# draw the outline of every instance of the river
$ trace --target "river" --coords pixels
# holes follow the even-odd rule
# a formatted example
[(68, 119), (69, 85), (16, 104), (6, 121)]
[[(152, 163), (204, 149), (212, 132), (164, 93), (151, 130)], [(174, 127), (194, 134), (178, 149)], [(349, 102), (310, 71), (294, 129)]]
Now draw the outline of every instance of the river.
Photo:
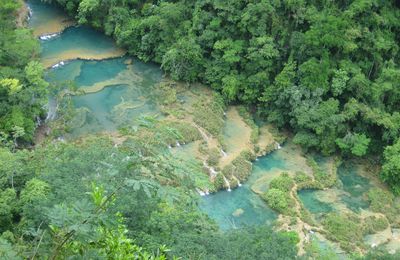
[[(90, 28), (83, 26), (77, 26), (57, 8), (37, 1), (28, 1), (32, 14), (30, 24), (36, 36), (41, 36), (41, 62), (48, 68), (46, 77), (49, 82), (60, 84), (70, 82), (86, 94), (72, 97), (72, 102), (78, 113), (73, 122), (71, 131), (65, 139), (72, 139), (89, 134), (114, 131), (123, 126), (135, 124), (135, 120), (142, 116), (152, 116), (162, 118), (160, 109), (152, 98), (154, 89), (162, 80), (163, 74), (158, 65), (150, 63), (144, 63), (135, 58), (124, 56), (124, 51), (118, 48), (113, 40)], [(265, 192), (270, 181), (284, 171), (292, 174), (301, 171), (311, 174), (311, 170), (307, 165), (305, 157), (299, 148), (290, 142), (270, 154), (259, 157), (253, 164), (252, 173), (247, 181), (231, 191), (221, 191), (201, 197), (200, 208), (219, 224), (223, 230), (251, 225), (272, 225), (279, 215), (268, 207), (256, 192)], [(357, 213), (368, 208), (365, 194), (372, 186), (370, 180), (359, 174), (360, 168), (350, 164), (344, 164), (337, 169), (340, 183), (335, 188), (324, 190), (303, 190), (298, 193), (300, 199), (306, 208), (317, 218), (323, 213), (350, 211)], [(248, 131), (242, 119), (228, 121), (236, 116), (234, 109), (231, 116), (225, 122), (224, 133), (228, 155), (239, 153), (240, 142)], [(171, 149), (173, 153), (185, 160), (196, 160), (194, 145), (189, 144)], [(318, 163), (322, 165), (331, 158), (319, 158)], [(187, 95), (181, 100), (190, 100)]]

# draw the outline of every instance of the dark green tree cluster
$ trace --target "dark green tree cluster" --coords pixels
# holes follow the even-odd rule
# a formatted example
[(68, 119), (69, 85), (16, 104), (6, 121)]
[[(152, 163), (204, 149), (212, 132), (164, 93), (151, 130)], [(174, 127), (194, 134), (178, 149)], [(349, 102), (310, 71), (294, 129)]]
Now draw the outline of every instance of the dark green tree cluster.
[(146, 61), (154, 61), (162, 64), (163, 69), (176, 79), (190, 81), (201, 81), (220, 91), (228, 101), (237, 101), (258, 107), (260, 113), (278, 126), (291, 128), (295, 134), (294, 140), (305, 147), (319, 150), (327, 154), (340, 150), (344, 155), (361, 156), (368, 154), (381, 154), (385, 147), (394, 143), (399, 138), (400, 120), (400, 80), (399, 55), (400, 11), (398, 1), (355, 0), (351, 1), (268, 1), (264, 0), (250, 1), (241, 0), (217, 1), (204, 0), (198, 1), (176, 0), (172, 1), (154, 1), (52, 0), (63, 6), (82, 23), (87, 23), (114, 36), (120, 45), (124, 47), (132, 54)]
[(47, 91), (48, 83), (43, 80), (44, 69), (36, 60), (39, 49), (39, 43), (33, 36), (30, 30), (23, 28), (18, 28), (16, 24), (15, 19), (21, 6), (21, 1), (5, 0), (0, 3), (0, 123), (0, 144), (11, 146), (17, 146), (19, 141), (28, 142), (32, 142), (33, 137), (37, 122), (43, 116), (43, 107), (47, 99)]

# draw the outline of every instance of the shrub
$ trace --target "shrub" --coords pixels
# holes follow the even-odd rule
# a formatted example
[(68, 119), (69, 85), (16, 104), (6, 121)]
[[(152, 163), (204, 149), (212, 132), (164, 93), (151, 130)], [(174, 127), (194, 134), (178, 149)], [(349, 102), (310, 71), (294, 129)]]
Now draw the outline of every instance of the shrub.
[(219, 160), (221, 157), (220, 151), (216, 148), (212, 148), (214, 149), (210, 149), (208, 153), (207, 163), (212, 166), (216, 166), (218, 164)]
[(289, 173), (284, 172), (278, 177), (273, 179), (269, 185), (271, 189), (278, 189), (285, 192), (289, 192), (292, 188), (294, 184), (293, 179), (287, 174)]
[(373, 188), (369, 190), (367, 194), (369, 202), (370, 202), (370, 208), (375, 212), (379, 212), (383, 213), (387, 211), (388, 207), (389, 209), (393, 203), (393, 199), (394, 197), (390, 192), (382, 190), (383, 189), (377, 188)]
[(381, 217), (369, 216), (371, 217), (367, 217), (364, 221), (364, 234), (371, 234), (379, 232), (385, 230), (388, 226), (388, 222), (386, 218), (385, 217)]
[(293, 204), (294, 204), (288, 193), (281, 190), (275, 188), (271, 188), (266, 192), (262, 195), (262, 197), (267, 203), (271, 208), (279, 212), (280, 213), (287, 215), (293, 215)]
[(340, 246), (347, 251), (354, 251), (354, 247), (357, 246), (363, 245), (362, 239), (363, 237), (363, 229), (360, 223), (360, 219), (352, 215), (340, 215), (336, 213), (329, 213), (326, 217), (322, 222), (323, 225), (328, 234), (327, 233), (329, 239), (339, 242)]

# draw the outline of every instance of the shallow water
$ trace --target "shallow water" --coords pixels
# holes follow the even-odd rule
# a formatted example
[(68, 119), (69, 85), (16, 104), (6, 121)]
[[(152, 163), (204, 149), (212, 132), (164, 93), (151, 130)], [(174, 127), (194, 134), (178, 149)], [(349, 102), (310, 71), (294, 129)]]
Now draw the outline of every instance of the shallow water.
[[(369, 204), (366, 198), (366, 194), (371, 186), (369, 180), (359, 174), (360, 168), (350, 163), (345, 163), (338, 167), (337, 173), (340, 184), (338, 187), (325, 190), (304, 190), (299, 192), (298, 194), (305, 207), (312, 213), (325, 213), (333, 211), (340, 211), (345, 208), (357, 213), (362, 209), (368, 208)], [(316, 160), (320, 165), (327, 161), (321, 160)]]
[(29, 0), (27, 2), (32, 14), (29, 21), (29, 26), (34, 29), (34, 34), (37, 36), (45, 34), (50, 34), (57, 33), (61, 31), (65, 28), (73, 24), (72, 20), (69, 19), (63, 11), (59, 8), (53, 5), (46, 4), (39, 0)]
[[(266, 224), (271, 225), (273, 221), (277, 219), (277, 214), (270, 208), (266, 204), (260, 197), (259, 195), (252, 191), (251, 187), (255, 182), (259, 178), (273, 174), (274, 170), (277, 169), (285, 170), (289, 169), (284, 157), (285, 152), (280, 150), (259, 158), (253, 165), (253, 170), (248, 180), (240, 187), (234, 189), (230, 192), (226, 191), (222, 191), (203, 197), (200, 206), (208, 215), (218, 223), (223, 230), (251, 225), (257, 225)], [(282, 150), (288, 148), (284, 147)]]
[(223, 131), (223, 139), (226, 146), (226, 151), (224, 152), (230, 153), (234, 153), (235, 151), (239, 151), (245, 149), (246, 143), (242, 140), (250, 139), (251, 129), (244, 123), (242, 118), (239, 115), (235, 108), (231, 108), (227, 113), (227, 117)]
[(331, 212), (333, 209), (331, 205), (318, 199), (317, 191), (313, 190), (303, 190), (298, 192), (298, 195), (300, 199), (305, 206), (310, 212), (314, 214)]
[[(89, 60), (78, 60), (78, 58), (107, 58), (122, 55), (121, 51), (112, 39), (99, 32), (84, 26), (66, 28), (61, 34), (49, 39), (41, 40), (41, 61), (47, 66), (63, 61), (59, 66), (47, 70), (46, 80), (55, 84), (60, 84), (68, 81), (90, 94), (86, 94), (72, 97), (73, 104), (77, 109), (77, 114), (71, 122), (71, 132), (69, 137), (75, 138), (83, 135), (106, 131), (115, 131), (119, 127), (129, 124), (134, 124), (135, 120), (144, 115), (158, 115), (158, 109), (150, 97), (154, 86), (161, 81), (162, 73), (158, 65), (143, 63), (136, 59), (119, 58), (104, 59), (99, 61)], [(48, 23), (58, 22), (60, 16), (65, 17), (56, 7), (42, 4), (34, 1), (28, 3), (33, 11), (33, 15), (29, 25), (35, 30), (44, 26)]]
[(79, 58), (84, 59), (93, 59), (97, 60), (121, 56), (124, 52), (118, 48), (112, 38), (106, 36), (102, 33), (85, 26), (74, 27), (76, 26), (65, 29), (60, 35), (50, 39), (41, 41), (41, 60), (45, 67), (49, 67), (62, 61), (75, 59)]

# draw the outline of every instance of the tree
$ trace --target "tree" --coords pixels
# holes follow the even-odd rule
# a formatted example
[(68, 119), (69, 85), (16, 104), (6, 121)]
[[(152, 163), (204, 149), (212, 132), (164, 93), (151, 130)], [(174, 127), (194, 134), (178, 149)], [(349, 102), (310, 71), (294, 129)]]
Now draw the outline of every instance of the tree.
[(360, 157), (366, 154), (371, 139), (365, 136), (367, 135), (364, 134), (352, 133), (348, 133), (345, 137), (337, 139), (336, 138), (336, 142), (339, 147), (343, 152), (348, 153), (350, 152), (352, 154)]
[(190, 82), (196, 81), (199, 78), (203, 71), (203, 61), (200, 46), (191, 38), (185, 38), (180, 40), (168, 51), (163, 55), (162, 68), (171, 74), (172, 78), (176, 80), (182, 80)]
[(400, 140), (391, 146), (387, 146), (385, 149), (384, 154), (384, 158), (381, 175), (382, 179), (391, 186), (392, 190), (397, 194), (400, 194)]

